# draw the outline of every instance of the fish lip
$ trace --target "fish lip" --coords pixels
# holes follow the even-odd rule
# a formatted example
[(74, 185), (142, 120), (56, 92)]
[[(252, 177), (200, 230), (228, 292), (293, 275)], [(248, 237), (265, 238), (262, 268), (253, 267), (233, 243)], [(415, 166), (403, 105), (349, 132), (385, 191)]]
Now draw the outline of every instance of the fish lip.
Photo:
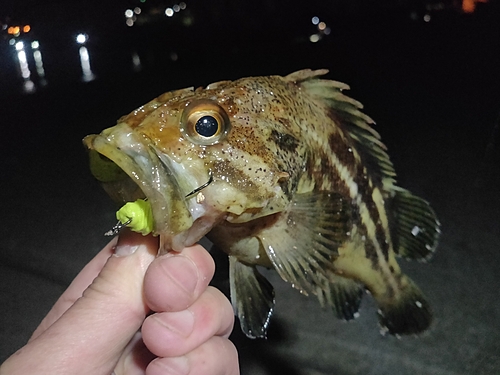
[(84, 144), (90, 149), (94, 150), (108, 158), (116, 164), (137, 184), (151, 204), (154, 221), (153, 235), (160, 235), (160, 253), (164, 253), (170, 250), (181, 251), (185, 246), (192, 245), (188, 231), (193, 225), (194, 220), (189, 209), (187, 199), (182, 194), (174, 171), (165, 163), (165, 159), (160, 160), (159, 153), (147, 138), (137, 133), (126, 123), (121, 123), (113, 127), (105, 130), (101, 134), (88, 136), (84, 140)]

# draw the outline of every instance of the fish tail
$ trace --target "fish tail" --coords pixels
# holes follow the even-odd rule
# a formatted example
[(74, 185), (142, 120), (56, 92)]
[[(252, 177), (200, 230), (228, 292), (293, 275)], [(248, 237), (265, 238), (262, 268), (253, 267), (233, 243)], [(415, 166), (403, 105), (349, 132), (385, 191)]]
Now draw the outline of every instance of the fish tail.
[(426, 298), (420, 290), (411, 279), (403, 275), (401, 281), (401, 288), (395, 297), (388, 299), (379, 300), (379, 312), (378, 310), (379, 322), (384, 331), (395, 335), (402, 334), (417, 334), (427, 329), (430, 325), (432, 321), (432, 312), (429, 304)]

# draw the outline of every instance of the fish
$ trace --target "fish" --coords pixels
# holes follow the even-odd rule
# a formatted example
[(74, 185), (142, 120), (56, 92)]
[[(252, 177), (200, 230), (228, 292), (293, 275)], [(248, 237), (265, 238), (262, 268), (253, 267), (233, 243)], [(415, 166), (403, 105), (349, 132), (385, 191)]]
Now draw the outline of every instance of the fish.
[(141, 198), (150, 204), (153, 224), (150, 232), (159, 237), (159, 254), (181, 250), (206, 236), (229, 257), (230, 298), (242, 330), (250, 338), (266, 338), (275, 303), (273, 285), (262, 275), (261, 267), (276, 270), (280, 277), (304, 294), (316, 296), (321, 306), (331, 308), (333, 315), (342, 320), (357, 318), (363, 294), (370, 294), (377, 302), (379, 323), (383, 332), (395, 335), (420, 334), (431, 325), (433, 314), (430, 304), (420, 289), (400, 268), (397, 258), (415, 259), (425, 263), (436, 250), (440, 234), (440, 222), (428, 202), (397, 185), (395, 170), (372, 119), (362, 111), (363, 105), (345, 94), (349, 85), (325, 78), (328, 69), (304, 69), (285, 76), (264, 76), (217, 82), (196, 89), (192, 87), (167, 92), (119, 119), (116, 125), (83, 139), (89, 151), (91, 172), (115, 201), (121, 205)]

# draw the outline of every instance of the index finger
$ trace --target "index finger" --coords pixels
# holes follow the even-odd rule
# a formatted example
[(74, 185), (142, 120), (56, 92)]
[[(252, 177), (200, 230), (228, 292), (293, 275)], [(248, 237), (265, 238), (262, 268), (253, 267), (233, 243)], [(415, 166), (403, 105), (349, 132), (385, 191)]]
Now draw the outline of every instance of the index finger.
[(75, 303), (76, 300), (81, 297), (83, 292), (97, 276), (103, 267), (107, 260), (113, 253), (113, 249), (117, 242), (117, 238), (114, 238), (84, 267), (61, 296), (59, 298), (32, 335), (30, 341), (36, 338), (61, 317), (64, 312)]

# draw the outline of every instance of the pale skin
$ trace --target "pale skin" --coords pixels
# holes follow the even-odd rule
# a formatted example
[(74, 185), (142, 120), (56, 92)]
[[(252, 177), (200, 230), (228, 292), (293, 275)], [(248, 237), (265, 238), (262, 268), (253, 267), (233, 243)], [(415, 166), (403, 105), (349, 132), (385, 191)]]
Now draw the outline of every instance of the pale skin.
[(0, 375), (34, 374), (119, 375), (238, 375), (239, 371), (237, 351), (228, 338), (234, 323), (234, 315), (230, 303), (220, 291), (208, 285), (214, 274), (215, 266), (210, 254), (199, 245), (185, 248), (183, 252), (156, 257), (158, 244), (156, 238), (139, 234), (125, 230), (88, 263), (56, 303), (35, 331), (28, 343), (4, 362), (0, 368)]

